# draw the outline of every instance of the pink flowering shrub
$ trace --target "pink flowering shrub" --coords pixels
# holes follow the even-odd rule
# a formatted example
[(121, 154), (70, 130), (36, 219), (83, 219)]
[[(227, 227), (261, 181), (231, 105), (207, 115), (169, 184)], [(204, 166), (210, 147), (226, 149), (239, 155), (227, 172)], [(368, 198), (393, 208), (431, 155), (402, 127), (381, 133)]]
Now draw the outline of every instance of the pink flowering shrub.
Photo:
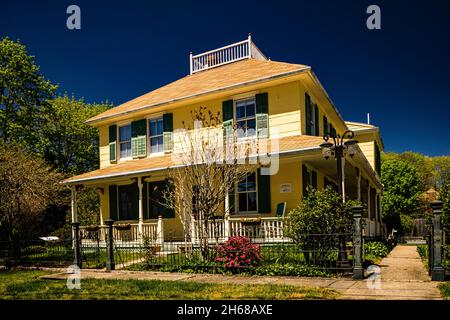
[(261, 259), (260, 250), (260, 246), (257, 244), (253, 244), (249, 238), (245, 237), (238, 236), (236, 237), (232, 237), (227, 241), (223, 244), (217, 246), (217, 256), (215, 259), (216, 262), (222, 262), (226, 268), (234, 268), (254, 266), (258, 265)]

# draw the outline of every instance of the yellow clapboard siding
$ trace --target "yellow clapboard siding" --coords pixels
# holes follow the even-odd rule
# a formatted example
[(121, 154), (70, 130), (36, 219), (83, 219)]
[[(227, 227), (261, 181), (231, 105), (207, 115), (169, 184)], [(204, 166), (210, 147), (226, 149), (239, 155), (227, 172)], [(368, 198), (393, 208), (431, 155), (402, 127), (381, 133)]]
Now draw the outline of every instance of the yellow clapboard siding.
[(375, 169), (375, 154), (374, 150), (375, 146), (374, 145), (374, 141), (368, 141), (370, 142), (366, 142), (360, 143), (358, 144), (361, 149), (361, 150), (369, 162), (373, 169)]

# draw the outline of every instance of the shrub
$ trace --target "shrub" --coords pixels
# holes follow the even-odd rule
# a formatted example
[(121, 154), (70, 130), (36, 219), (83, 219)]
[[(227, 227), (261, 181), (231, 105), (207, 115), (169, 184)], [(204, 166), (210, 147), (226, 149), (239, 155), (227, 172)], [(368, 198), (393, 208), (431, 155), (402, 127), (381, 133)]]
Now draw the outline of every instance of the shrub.
[(387, 256), (389, 252), (389, 248), (384, 243), (373, 241), (374, 242), (369, 242), (364, 245), (365, 254), (368, 255), (382, 258)]
[(246, 237), (239, 237), (232, 237), (227, 241), (223, 244), (217, 246), (217, 257), (215, 258), (215, 262), (223, 263), (226, 268), (237, 268), (244, 267), (255, 266), (259, 264), (261, 260), (260, 250), (260, 246), (252, 243), (250, 239)]
[(302, 236), (306, 234), (332, 234), (344, 231), (353, 225), (353, 217), (351, 207), (360, 203), (353, 200), (349, 200), (344, 203), (341, 196), (330, 187), (328, 187), (322, 191), (309, 190), (308, 195), (304, 198), (299, 206), (291, 211), (287, 216), (284, 230), (284, 234), (296, 242), (302, 242)]
[(271, 264), (255, 268), (252, 272), (253, 274), (263, 276), (294, 276), (317, 277), (327, 277), (330, 275), (326, 272), (316, 268), (304, 265), (290, 264)]
[(418, 245), (417, 247), (417, 251), (419, 254), (421, 258), (427, 258), (428, 256), (428, 245)]

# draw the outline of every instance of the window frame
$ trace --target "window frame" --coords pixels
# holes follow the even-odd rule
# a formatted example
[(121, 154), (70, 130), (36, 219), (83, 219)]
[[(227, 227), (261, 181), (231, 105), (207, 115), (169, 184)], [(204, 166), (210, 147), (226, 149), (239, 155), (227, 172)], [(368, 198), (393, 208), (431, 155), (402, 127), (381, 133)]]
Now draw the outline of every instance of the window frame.
[[(245, 129), (245, 136), (238, 137), (239, 141), (240, 140), (252, 139), (257, 138), (258, 134), (257, 132), (256, 111), (256, 95), (251, 95), (253, 96), (249, 96), (238, 99), (233, 99), (233, 120), (236, 125), (236, 131), (238, 128), (238, 122), (245, 121), (246, 125), (249, 120), (254, 120), (255, 124), (255, 131), (254, 135), (249, 136), (248, 134), (247, 136), (247, 129)], [(249, 100), (253, 100), (254, 108), (254, 113), (252, 117), (247, 117), (247, 115), (243, 118), (238, 119), (237, 106), (238, 103), (243, 101), (247, 101)], [(245, 111), (246, 109), (246, 104), (245, 106)]]
[[(239, 182), (236, 182), (234, 187), (235, 189), (235, 193), (234, 191), (235, 197), (234, 197), (236, 212), (238, 214), (257, 214), (258, 212), (259, 207), (258, 200), (258, 175), (256, 170), (253, 174), (255, 175), (255, 189), (254, 191), (250, 191), (246, 190), (241, 192), (239, 192), (238, 186)], [(246, 211), (241, 211), (239, 207), (239, 195), (244, 193), (247, 194), (251, 193), (255, 193), (256, 199), (256, 210)], [(246, 198), (247, 204), (247, 209), (248, 207), (248, 194)], [(248, 176), (245, 179), (247, 180)]]
[[(163, 116), (162, 114), (160, 115), (154, 116), (146, 118), (147, 122), (147, 126), (148, 148), (148, 156), (158, 156), (164, 154), (164, 129)], [(151, 147), (151, 140), (153, 136), (153, 138), (158, 137), (162, 137), (162, 151), (152, 152)], [(161, 121), (162, 123), (162, 133), (157, 135), (151, 136), (151, 124), (150, 126), (151, 121)]]
[[(118, 123), (117, 126), (117, 138), (118, 146), (117, 150), (119, 161), (122, 161), (131, 160), (132, 158), (131, 133), (131, 122), (128, 122), (124, 123)], [(123, 142), (121, 141), (120, 132), (120, 128), (125, 127), (127, 127), (128, 125), (130, 132), (130, 140), (126, 140)], [(129, 149), (129, 153), (130, 153), (129, 157), (122, 157), (121, 152), (121, 147), (122, 143), (129, 143), (130, 148)]]

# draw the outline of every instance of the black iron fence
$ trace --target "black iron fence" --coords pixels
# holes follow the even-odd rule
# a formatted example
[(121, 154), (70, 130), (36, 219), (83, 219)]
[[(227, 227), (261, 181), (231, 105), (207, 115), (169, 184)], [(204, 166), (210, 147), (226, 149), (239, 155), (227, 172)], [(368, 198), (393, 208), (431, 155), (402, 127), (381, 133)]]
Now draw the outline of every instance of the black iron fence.
[(39, 239), (37, 240), (7, 242), (0, 242), (0, 264), (8, 267), (21, 266), (43, 266), (62, 267), (71, 265), (74, 261), (74, 251), (72, 241), (57, 240), (47, 241)]
[(106, 237), (94, 228), (88, 232), (80, 232), (78, 223), (73, 224), (74, 241), (24, 241), (12, 248), (9, 243), (0, 243), (0, 265), (68, 266), (74, 264), (84, 268), (127, 269), (142, 270), (226, 272), (242, 272), (271, 275), (301, 275), (305, 274), (320, 275), (326, 273), (353, 273), (354, 277), (363, 278), (362, 259), (362, 229), (361, 222), (362, 207), (354, 207), (354, 225), (346, 227), (347, 232), (328, 234), (307, 234), (298, 236), (295, 240), (262, 241), (243, 237), (232, 237), (221, 243), (197, 240), (193, 242), (177, 241), (169, 241), (165, 239), (152, 240), (144, 237), (139, 239), (125, 240), (113, 240), (113, 220), (105, 221), (107, 225)]

